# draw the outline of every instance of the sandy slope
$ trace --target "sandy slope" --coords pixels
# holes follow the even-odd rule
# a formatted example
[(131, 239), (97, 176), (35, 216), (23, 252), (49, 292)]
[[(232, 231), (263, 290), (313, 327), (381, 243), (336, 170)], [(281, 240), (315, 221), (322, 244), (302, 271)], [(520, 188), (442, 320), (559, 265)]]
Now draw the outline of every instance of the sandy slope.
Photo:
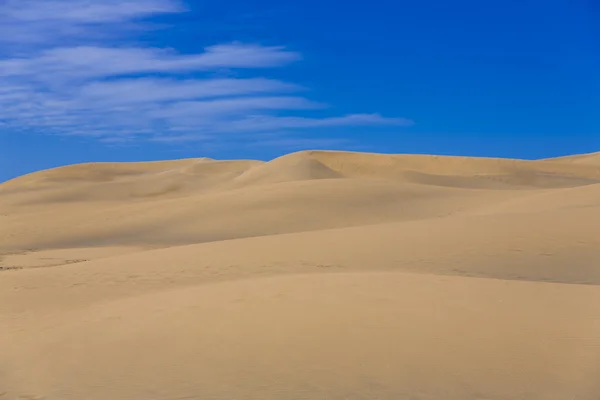
[(77, 165), (31, 174), (0, 185), (0, 282), (0, 399), (97, 400), (261, 399), (598, 399), (600, 366), (600, 167), (594, 155), (536, 161), (332, 152), (300, 152), (268, 162), (198, 159), (150, 163)]
[(596, 152), (592, 153), (571, 156), (561, 157), (552, 159), (548, 159), (548, 161), (566, 163), (596, 165), (596, 166), (600, 165), (600, 152)]
[[(194, 243), (236, 238), (428, 218), (468, 213), (516, 199), (525, 199), (548, 190), (578, 188), (600, 182), (600, 166), (568, 163), (450, 157), (381, 155), (337, 152), (302, 152), (288, 155), (267, 163), (252, 161), (217, 161), (198, 159), (153, 163), (77, 165), (31, 174), (0, 185), (0, 251), (91, 246), (158, 246)], [(582, 196), (566, 196), (569, 202)], [(585, 201), (594, 193), (582, 195)]]
[(52, 399), (340, 399), (558, 399), (596, 399), (600, 389), (597, 379), (600, 367), (600, 292), (594, 287), (412, 275), (367, 273), (363, 274), (316, 274), (248, 280), (199, 286), (83, 305), (58, 313), (34, 315), (36, 320), (21, 321), (21, 329), (5, 336), (14, 346), (6, 351), (11, 368), (5, 376), (8, 389), (28, 396)]

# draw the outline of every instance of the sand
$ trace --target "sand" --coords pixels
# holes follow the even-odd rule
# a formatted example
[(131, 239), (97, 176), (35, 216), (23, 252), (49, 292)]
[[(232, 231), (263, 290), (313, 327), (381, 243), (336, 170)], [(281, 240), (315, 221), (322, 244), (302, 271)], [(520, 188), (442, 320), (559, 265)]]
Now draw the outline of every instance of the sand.
[(600, 217), (600, 153), (535, 161), (501, 159), (309, 151), (286, 155), (272, 161), (194, 159), (146, 163), (103, 163), (76, 165), (28, 174), (0, 185), (0, 399), (93, 400), (259, 399), (274, 400), (568, 399), (593, 400), (600, 398)]

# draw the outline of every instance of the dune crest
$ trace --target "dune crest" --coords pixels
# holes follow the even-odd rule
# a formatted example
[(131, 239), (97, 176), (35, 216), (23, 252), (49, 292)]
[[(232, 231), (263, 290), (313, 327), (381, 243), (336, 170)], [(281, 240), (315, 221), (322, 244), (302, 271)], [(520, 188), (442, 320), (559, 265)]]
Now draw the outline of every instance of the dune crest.
[(282, 182), (312, 180), (315, 179), (334, 179), (343, 177), (344, 176), (332, 170), (315, 158), (311, 156), (309, 152), (299, 152), (277, 158), (247, 171), (236, 179), (236, 183), (244, 185), (251, 184), (265, 184)]
[(551, 161), (565, 163), (582, 164), (587, 165), (600, 166), (600, 152), (591, 153), (578, 155), (569, 156), (554, 158), (547, 159), (547, 161)]

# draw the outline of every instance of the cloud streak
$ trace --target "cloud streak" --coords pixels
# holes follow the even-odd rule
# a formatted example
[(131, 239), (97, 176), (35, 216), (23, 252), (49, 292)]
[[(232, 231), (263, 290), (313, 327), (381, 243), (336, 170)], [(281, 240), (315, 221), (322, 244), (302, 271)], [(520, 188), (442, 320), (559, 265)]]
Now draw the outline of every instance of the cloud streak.
[(212, 70), (222, 68), (265, 68), (282, 66), (300, 58), (297, 53), (287, 51), (281, 47), (267, 47), (234, 43), (207, 47), (203, 53), (190, 55), (181, 55), (170, 49), (101, 47), (85, 46), (49, 49), (36, 56), (7, 59), (0, 61), (0, 76), (50, 81), (56, 79), (61, 81), (79, 79), (85, 79), (148, 73), (170, 73), (175, 74), (183, 72)]
[(199, 80), (189, 79), (179, 80), (171, 78), (141, 78), (137, 79), (125, 79), (114, 81), (98, 81), (92, 82), (82, 87), (78, 94), (87, 103), (93, 103), (113, 105), (130, 104), (139, 104), (153, 102), (158, 103), (181, 100), (211, 98), (226, 96), (246, 95), (279, 92), (293, 92), (303, 90), (300, 86), (279, 81), (262, 78), (242, 79), (211, 79)]
[[(0, 129), (22, 133), (43, 133), (86, 136), (109, 142), (140, 139), (174, 143), (183, 141), (217, 139), (225, 134), (255, 135), (272, 132), (320, 128), (354, 126), (411, 126), (412, 121), (401, 118), (386, 118), (378, 114), (357, 114), (316, 118), (297, 114), (327, 108), (326, 104), (305, 98), (306, 89), (296, 84), (257, 75), (257, 71), (281, 68), (302, 58), (300, 54), (282, 47), (239, 42), (211, 45), (197, 53), (183, 54), (175, 49), (133, 45), (128, 28), (135, 26), (150, 29), (145, 23), (148, 19), (187, 11), (183, 3), (171, 0), (9, 0), (3, 4), (0, 19)], [(236, 71), (235, 76), (248, 75), (243, 77), (215, 77), (214, 72), (223, 71)]]
[(179, 13), (185, 11), (183, 4), (173, 0), (1, 0), (0, 5), (2, 11), (0, 15), (0, 43), (33, 44), (51, 44), (58, 39), (76, 42), (83, 38), (104, 38), (108, 36), (106, 32), (117, 34), (136, 27), (139, 22), (145, 18), (160, 15)]
[(180, 12), (184, 10), (183, 5), (177, 2), (169, 0), (105, 0), (101, 1), (91, 0), (81, 0), (77, 1), (69, 0), (8, 0), (3, 6), (3, 12), (7, 20), (19, 21), (23, 22), (66, 21), (79, 24), (93, 23), (119, 22), (136, 19), (155, 14)]

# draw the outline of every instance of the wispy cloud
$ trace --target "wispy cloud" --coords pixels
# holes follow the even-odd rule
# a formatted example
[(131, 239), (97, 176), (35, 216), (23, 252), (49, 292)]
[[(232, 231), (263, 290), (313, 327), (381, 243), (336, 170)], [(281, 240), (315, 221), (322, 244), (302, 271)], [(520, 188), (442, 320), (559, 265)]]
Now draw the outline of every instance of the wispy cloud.
[(180, 100), (210, 98), (216, 97), (280, 92), (293, 92), (303, 90), (300, 86), (279, 81), (262, 78), (242, 79), (207, 79), (203, 80), (187, 79), (179, 80), (171, 78), (141, 78), (137, 79), (126, 79), (107, 81), (95, 81), (81, 87), (79, 95), (88, 102), (97, 102), (111, 105), (122, 104), (175, 101)]
[(35, 22), (46, 21), (68, 21), (79, 24), (90, 23), (115, 22), (125, 21), (159, 13), (180, 12), (184, 9), (182, 4), (171, 0), (105, 0), (101, 1), (93, 0), (81, 0), (77, 1), (69, 0), (8, 0), (3, 6), (3, 14), (15, 20), (24, 22), (31, 21)]
[[(0, 129), (29, 133), (46, 133), (95, 137), (106, 142), (116, 142), (143, 138), (161, 142), (176, 142), (214, 138), (226, 133), (250, 135), (260, 133), (340, 126), (410, 125), (412, 121), (401, 118), (386, 118), (377, 114), (358, 114), (320, 118), (289, 115), (309, 110), (327, 108), (326, 104), (305, 98), (306, 89), (295, 84), (256, 75), (257, 71), (283, 67), (287, 64), (301, 60), (301, 54), (282, 47), (243, 43), (216, 44), (196, 53), (181, 53), (175, 48), (160, 48), (134, 44), (131, 27), (151, 29), (146, 23), (151, 18), (187, 11), (184, 3), (173, 0), (8, 0), (3, 3), (0, 18)], [(250, 76), (231, 78), (215, 78), (211, 73), (223, 70), (241, 71)]]
[(48, 49), (35, 56), (16, 57), (0, 61), (0, 76), (31, 79), (38, 81), (50, 81), (57, 79), (62, 82), (66, 80), (86, 79), (148, 73), (175, 73), (212, 70), (220, 68), (262, 68), (282, 66), (299, 58), (297, 53), (287, 51), (281, 47), (267, 47), (234, 43), (207, 47), (203, 53), (188, 55), (179, 54), (173, 50), (167, 49), (124, 47), (125, 48), (84, 46)]
[(95, 38), (104, 38), (113, 33), (122, 32), (135, 27), (138, 22), (147, 17), (164, 14), (184, 12), (185, 8), (182, 3), (174, 0), (3, 0), (1, 4), (0, 23), (0, 42), (9, 43), (29, 44), (52, 43), (55, 39), (67, 40), (71, 42), (77, 42), (82, 40), (82, 35), (87, 40)]

